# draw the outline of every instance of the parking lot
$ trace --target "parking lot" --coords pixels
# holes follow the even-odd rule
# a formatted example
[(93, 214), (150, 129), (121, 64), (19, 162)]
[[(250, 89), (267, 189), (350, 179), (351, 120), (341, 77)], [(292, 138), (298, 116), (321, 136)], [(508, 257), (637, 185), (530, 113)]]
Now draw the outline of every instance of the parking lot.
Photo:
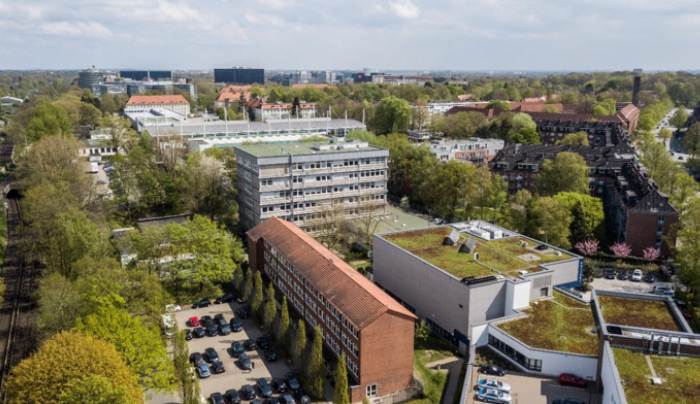
[(558, 380), (554, 378), (542, 377), (520, 373), (511, 372), (501, 377), (489, 375), (483, 375), (479, 373), (474, 369), (470, 386), (470, 394), (468, 394), (466, 404), (480, 403), (476, 396), (478, 381), (485, 378), (495, 378), (500, 381), (510, 384), (511, 388), (511, 392), (512, 404), (550, 404), (554, 399), (571, 398), (576, 398), (582, 400), (588, 404), (600, 404), (602, 400), (600, 396), (596, 394), (590, 386), (586, 388), (563, 386), (559, 385)]
[[(263, 355), (263, 351), (259, 347), (255, 350), (245, 351), (251, 360), (254, 367), (252, 370), (244, 370), (239, 367), (237, 360), (233, 355), (231, 348), (233, 341), (243, 341), (250, 338), (254, 340), (266, 334), (257, 327), (252, 318), (242, 319), (243, 329), (238, 332), (233, 332), (228, 335), (206, 336), (188, 341), (190, 354), (197, 352), (204, 354), (205, 350), (210, 347), (215, 349), (225, 368), (225, 372), (208, 377), (199, 380), (202, 395), (208, 399), (212, 393), (218, 392), (222, 394), (231, 389), (239, 391), (243, 385), (250, 385), (254, 387), (258, 378), (266, 378), (270, 383), (273, 377), (282, 379), (288, 373), (292, 371), (291, 365), (286, 362), (279, 351), (273, 344), (271, 348), (278, 353), (279, 359), (274, 362), (267, 362)], [(188, 306), (177, 312), (176, 317), (180, 330), (192, 329), (188, 324), (188, 319), (193, 316), (200, 318), (205, 315), (213, 317), (218, 314), (223, 314), (227, 322), (234, 316), (234, 312), (245, 305), (233, 302), (231, 303), (213, 304), (205, 308), (192, 309)], [(280, 396), (276, 392), (275, 397)]]
[(664, 286), (669, 287), (672, 291), (675, 287), (675, 281), (667, 282), (663, 282), (656, 279), (654, 283), (648, 283), (643, 280), (640, 282), (632, 281), (629, 279), (625, 280), (615, 279), (607, 279), (604, 277), (594, 279), (592, 283), (593, 288), (600, 290), (605, 290), (632, 293), (651, 293), (654, 286)]

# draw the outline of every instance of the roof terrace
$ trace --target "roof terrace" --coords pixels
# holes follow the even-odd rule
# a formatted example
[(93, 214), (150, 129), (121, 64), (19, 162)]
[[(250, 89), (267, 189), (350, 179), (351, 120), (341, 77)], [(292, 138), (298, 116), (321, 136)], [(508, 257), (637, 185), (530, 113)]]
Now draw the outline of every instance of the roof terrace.
[(684, 331), (676, 322), (666, 303), (667, 302), (598, 295), (597, 299), (600, 306), (604, 320), (608, 324), (673, 331)]

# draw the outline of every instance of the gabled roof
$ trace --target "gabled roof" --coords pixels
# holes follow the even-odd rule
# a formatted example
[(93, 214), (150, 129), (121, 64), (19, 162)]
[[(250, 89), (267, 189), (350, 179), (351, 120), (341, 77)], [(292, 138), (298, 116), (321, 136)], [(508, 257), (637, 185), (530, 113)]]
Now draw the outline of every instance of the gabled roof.
[(377, 286), (338, 257), (294, 224), (278, 218), (272, 217), (247, 232), (248, 237), (256, 242), (262, 238), (272, 245), (289, 262), (358, 329), (364, 328), (381, 315), (387, 312), (404, 316), (411, 319), (417, 319), (414, 315)]
[(176, 104), (185, 104), (189, 105), (189, 102), (181, 95), (134, 95), (127, 101), (126, 105), (153, 105)]

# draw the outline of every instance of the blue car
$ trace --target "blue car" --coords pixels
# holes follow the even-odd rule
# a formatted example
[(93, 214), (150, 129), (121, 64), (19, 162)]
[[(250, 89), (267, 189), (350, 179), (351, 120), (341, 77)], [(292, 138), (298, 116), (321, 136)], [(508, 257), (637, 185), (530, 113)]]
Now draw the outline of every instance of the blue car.
[(206, 378), (212, 375), (211, 374), (211, 373), (208, 366), (205, 364), (201, 364), (196, 366), (196, 371), (199, 377), (202, 378)]
[(511, 404), (511, 396), (508, 394), (497, 390), (493, 388), (480, 388), (477, 393), (477, 397), (482, 401), (491, 403), (504, 404)]

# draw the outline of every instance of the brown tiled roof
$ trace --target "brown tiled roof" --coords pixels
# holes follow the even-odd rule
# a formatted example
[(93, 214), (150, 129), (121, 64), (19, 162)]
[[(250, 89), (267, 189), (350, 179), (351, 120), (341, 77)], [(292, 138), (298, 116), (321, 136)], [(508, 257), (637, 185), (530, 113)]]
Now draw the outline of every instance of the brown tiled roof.
[(178, 104), (190, 104), (182, 95), (134, 95), (127, 101), (126, 105), (155, 105)]
[(385, 312), (390, 312), (415, 319), (414, 315), (377, 286), (354, 269), (294, 224), (278, 218), (272, 217), (247, 232), (248, 237), (254, 241), (262, 238), (272, 245), (280, 253), (328, 300), (359, 329), (364, 328)]
[[(273, 103), (275, 104), (264, 104), (262, 105), (262, 109), (289, 109), (292, 107), (292, 103), (285, 103), (279, 104)], [(302, 103), (299, 105), (300, 109), (312, 109), (316, 107), (316, 103)]]
[(627, 105), (620, 109), (621, 110), (616, 114), (628, 123), (632, 121), (640, 116), (640, 111), (635, 105), (631, 104), (627, 104)]

